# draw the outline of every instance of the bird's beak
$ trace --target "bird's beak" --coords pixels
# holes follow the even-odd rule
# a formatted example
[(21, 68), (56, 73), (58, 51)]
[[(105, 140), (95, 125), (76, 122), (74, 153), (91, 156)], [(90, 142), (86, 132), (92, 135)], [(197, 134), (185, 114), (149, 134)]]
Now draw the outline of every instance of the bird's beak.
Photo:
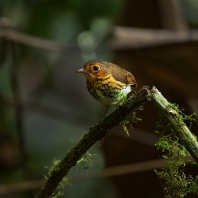
[(77, 69), (76, 73), (86, 73), (84, 69), (85, 68), (82, 68), (78, 70)]

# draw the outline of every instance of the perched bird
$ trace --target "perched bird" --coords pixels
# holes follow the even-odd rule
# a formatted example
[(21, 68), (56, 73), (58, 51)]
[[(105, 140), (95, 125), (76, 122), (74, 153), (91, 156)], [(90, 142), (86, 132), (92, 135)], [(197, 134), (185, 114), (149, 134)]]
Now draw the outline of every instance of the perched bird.
[(129, 92), (131, 92), (132, 88), (137, 86), (137, 84), (133, 75), (128, 71), (112, 63), (101, 60), (90, 60), (84, 64), (83, 68), (80, 69), (75, 72), (78, 73), (82, 73), (86, 76), (87, 82), (87, 88), (90, 94), (98, 101), (107, 105), (113, 105), (118, 104), (126, 97)]

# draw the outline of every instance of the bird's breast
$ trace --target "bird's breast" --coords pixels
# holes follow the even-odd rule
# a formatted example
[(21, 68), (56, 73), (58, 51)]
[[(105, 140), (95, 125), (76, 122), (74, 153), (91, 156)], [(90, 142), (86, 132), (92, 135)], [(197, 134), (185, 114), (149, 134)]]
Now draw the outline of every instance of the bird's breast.
[(115, 80), (112, 76), (107, 74), (107, 75), (104, 76), (100, 78), (89, 80), (87, 78), (87, 88), (91, 95), (98, 101), (108, 105), (113, 105), (119, 103), (122, 99), (126, 97), (127, 95), (131, 90), (131, 86), (129, 85), (127, 85)]

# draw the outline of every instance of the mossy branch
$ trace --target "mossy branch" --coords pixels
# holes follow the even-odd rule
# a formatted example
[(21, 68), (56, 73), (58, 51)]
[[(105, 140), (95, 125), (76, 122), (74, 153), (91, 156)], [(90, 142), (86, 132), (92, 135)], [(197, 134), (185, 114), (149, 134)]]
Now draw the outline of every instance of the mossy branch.
[(197, 163), (198, 161), (198, 143), (196, 138), (190, 131), (186, 125), (183, 121), (184, 120), (178, 108), (168, 102), (162, 95), (154, 86), (151, 90), (151, 99), (160, 111), (160, 115), (169, 123), (170, 123), (169, 126), (176, 134), (180, 140), (181, 140), (188, 151), (195, 160)]
[(140, 107), (146, 100), (148, 95), (148, 89), (147, 87), (143, 87), (140, 91), (137, 92), (134, 96), (129, 98), (125, 103), (123, 106), (121, 106), (111, 114), (92, 127), (90, 129), (88, 133), (84, 135), (82, 139), (71, 149), (60, 163), (56, 166), (55, 167), (45, 184), (37, 196), (37, 198), (46, 198), (51, 196), (60, 182), (67, 174), (70, 169), (77, 164), (78, 160), (82, 159), (81, 158), (89, 149), (92, 146), (97, 142), (103, 139), (108, 132), (115, 126), (116, 126), (129, 114)]
[(48, 178), (45, 184), (37, 196), (37, 198), (45, 198), (50, 197), (57, 187), (61, 181), (68, 173), (71, 168), (76, 165), (81, 158), (89, 149), (92, 146), (97, 142), (103, 139), (105, 136), (113, 127), (118, 125), (126, 119), (136, 110), (142, 106), (144, 102), (148, 100), (153, 102), (156, 107), (160, 110), (160, 113), (163, 118), (164, 119), (169, 122), (172, 128), (177, 134), (179, 138), (183, 141), (186, 148), (195, 160), (198, 162), (198, 144), (195, 137), (192, 134), (183, 121), (179, 111), (170, 104), (161, 94), (154, 86), (151, 90), (145, 86), (136, 93), (131, 97), (124, 102), (125, 103), (117, 108), (113, 113), (106, 117), (98, 123), (91, 127), (89, 131), (67, 154), (63, 160), (59, 163), (55, 167)]

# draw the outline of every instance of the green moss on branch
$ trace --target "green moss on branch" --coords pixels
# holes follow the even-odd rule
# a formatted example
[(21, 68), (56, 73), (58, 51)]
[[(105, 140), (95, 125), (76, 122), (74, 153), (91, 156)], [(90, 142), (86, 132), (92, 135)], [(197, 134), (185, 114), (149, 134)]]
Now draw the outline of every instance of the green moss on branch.
[(42, 188), (37, 196), (37, 198), (45, 198), (50, 197), (57, 187), (58, 185), (61, 181), (67, 174), (70, 169), (77, 164), (77, 163), (82, 157), (89, 149), (91, 147), (97, 142), (103, 139), (108, 132), (115, 126), (116, 126), (130, 114), (137, 109), (146, 101), (148, 94), (148, 87), (144, 87), (134, 95), (127, 100), (124, 105), (120, 106), (118, 109), (98, 123), (92, 127), (90, 129), (88, 133), (84, 135), (84, 136), (67, 154), (54, 169), (51, 173), (43, 188)]
[(69, 170), (78, 163), (85, 153), (97, 142), (103, 139), (108, 132), (114, 127), (125, 121), (132, 115), (134, 111), (142, 107), (143, 103), (147, 100), (152, 101), (157, 108), (158, 108), (160, 112), (160, 116), (167, 122), (172, 131), (174, 131), (178, 138), (180, 138), (183, 142), (185, 147), (195, 160), (198, 162), (198, 144), (196, 139), (194, 135), (190, 131), (183, 121), (184, 119), (180, 114), (177, 108), (176, 108), (167, 101), (154, 86), (151, 90), (145, 86), (131, 97), (128, 99), (111, 114), (90, 128), (89, 132), (79, 141), (55, 167), (48, 178), (45, 184), (37, 196), (37, 198), (45, 198), (50, 197), (57, 187), (63, 178), (67, 175)]

